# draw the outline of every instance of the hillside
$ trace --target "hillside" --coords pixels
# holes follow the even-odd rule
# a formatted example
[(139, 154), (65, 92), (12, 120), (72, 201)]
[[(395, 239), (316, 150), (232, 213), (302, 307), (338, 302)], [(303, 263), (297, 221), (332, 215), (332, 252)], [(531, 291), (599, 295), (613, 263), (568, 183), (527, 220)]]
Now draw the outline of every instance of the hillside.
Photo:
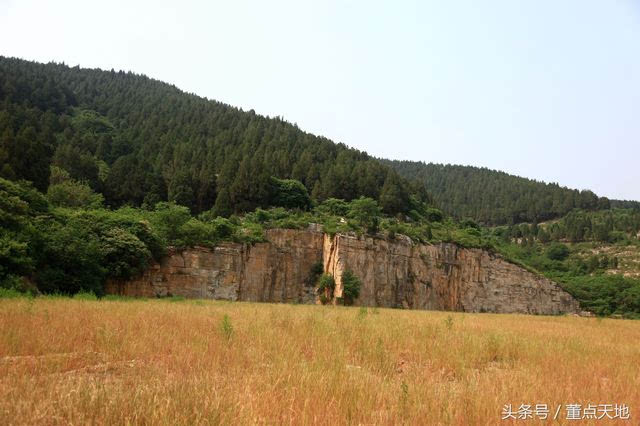
[(66, 171), (72, 179), (88, 183), (93, 190), (103, 195), (107, 205), (114, 207), (126, 204), (151, 206), (160, 201), (173, 201), (199, 213), (215, 207), (217, 214), (226, 216), (272, 205), (270, 177), (295, 179), (303, 183), (313, 200), (322, 200), (332, 197), (349, 200), (363, 196), (376, 199), (387, 214), (410, 211), (409, 195), (413, 194), (422, 201), (428, 201), (428, 196), (423, 189), (399, 178), (395, 172), (364, 153), (305, 132), (279, 118), (269, 118), (183, 92), (171, 85), (131, 73), (75, 68), (56, 63), (43, 64), (0, 56), (0, 178), (30, 180), (39, 191), (46, 191), (50, 181), (50, 165)]
[(620, 314), (630, 314), (637, 317), (640, 312), (640, 229), (640, 211), (633, 209), (612, 209), (592, 212), (574, 210), (561, 219), (539, 224), (523, 224), (493, 228), (491, 231), (496, 238), (496, 249), (511, 259), (537, 271), (560, 284), (582, 303), (583, 307), (599, 315)]
[[(108, 279), (126, 280), (138, 276), (173, 249), (200, 246), (212, 248), (224, 243), (256, 244), (266, 242), (268, 229), (307, 229), (310, 224), (321, 224), (327, 234), (346, 233), (375, 236), (392, 242), (399, 233), (409, 237), (413, 244), (453, 243), (455, 247), (482, 249), (562, 284), (584, 307), (600, 314), (640, 315), (640, 281), (634, 271), (640, 216), (636, 202), (615, 202), (586, 191), (580, 192), (484, 169), (379, 160), (341, 144), (305, 132), (279, 118), (269, 118), (183, 92), (170, 85), (131, 73), (71, 68), (61, 64), (43, 64), (0, 57), (0, 287), (39, 293), (73, 294), (88, 291), (102, 296)], [(597, 254), (595, 261), (588, 250), (621, 254), (617, 261)], [(469, 218), (488, 224), (532, 222), (488, 229)], [(449, 216), (433, 206), (441, 204)]]
[(486, 225), (501, 225), (525, 222), (540, 222), (564, 216), (575, 208), (594, 211), (607, 209), (611, 207), (640, 209), (640, 203), (636, 201), (628, 201), (610, 200), (605, 197), (599, 197), (590, 191), (580, 191), (560, 186), (554, 183), (546, 183), (512, 175), (499, 171), (469, 166), (447, 165), (409, 161), (398, 161), (382, 160), (383, 163), (392, 167), (402, 176), (408, 179), (416, 179), (423, 183), (436, 202), (445, 212), (459, 218), (468, 217)]

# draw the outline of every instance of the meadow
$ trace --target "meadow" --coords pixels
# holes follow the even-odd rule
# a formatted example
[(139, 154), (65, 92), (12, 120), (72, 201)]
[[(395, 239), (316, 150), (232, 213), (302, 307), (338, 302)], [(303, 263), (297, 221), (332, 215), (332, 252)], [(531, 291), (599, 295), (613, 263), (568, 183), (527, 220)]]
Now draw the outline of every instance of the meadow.
[[(152, 300), (86, 300), (55, 297), (0, 299), (0, 424), (435, 424), (500, 424), (507, 403), (516, 411), (521, 404), (548, 404), (551, 418), (560, 404), (558, 423), (576, 423), (567, 419), (566, 404), (626, 404), (633, 424), (640, 415), (640, 321), (610, 319), (461, 313), (168, 299)], [(539, 418), (506, 421), (516, 423), (539, 424)], [(594, 424), (606, 424), (606, 419), (585, 421)]]

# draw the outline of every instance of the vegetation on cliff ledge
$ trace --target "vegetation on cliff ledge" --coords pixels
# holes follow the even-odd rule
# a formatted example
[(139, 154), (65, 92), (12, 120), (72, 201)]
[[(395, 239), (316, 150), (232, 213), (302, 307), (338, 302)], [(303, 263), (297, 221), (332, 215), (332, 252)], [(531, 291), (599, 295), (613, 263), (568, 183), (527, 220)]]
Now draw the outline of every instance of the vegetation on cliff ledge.
[[(266, 240), (265, 230), (272, 228), (308, 229), (311, 224), (319, 224), (326, 233), (349, 232), (394, 240), (403, 235), (418, 243), (452, 242), (464, 247), (487, 249), (501, 255), (506, 259), (559, 282), (580, 301), (583, 307), (601, 315), (618, 314), (635, 317), (640, 314), (640, 279), (609, 274), (624, 264), (615, 258), (604, 255), (585, 255), (583, 246), (541, 241), (545, 226), (540, 226), (535, 237), (521, 225), (518, 229), (480, 227), (471, 220), (458, 221), (425, 204), (417, 205), (408, 216), (398, 217), (385, 215), (375, 200), (364, 197), (349, 201), (331, 198), (319, 203), (309, 202), (307, 210), (272, 207), (226, 218), (217, 216), (213, 210), (193, 216), (187, 207), (165, 202), (158, 202), (153, 209), (126, 207), (110, 210), (93, 201), (83, 207), (71, 208), (66, 200), (78, 200), (72, 193), (61, 197), (42, 194), (27, 183), (17, 183), (0, 178), (0, 239), (3, 243), (0, 253), (0, 287), (34, 292), (72, 294), (86, 290), (102, 296), (104, 282), (109, 278), (127, 279), (139, 273), (154, 260), (159, 260), (169, 247), (214, 246), (223, 241), (254, 243)], [(294, 193), (300, 192), (298, 185), (287, 183), (283, 190), (287, 195), (290, 188), (295, 188)], [(618, 244), (639, 244), (626, 235)], [(280, 196), (286, 204), (296, 197)]]
[[(327, 233), (346, 232), (367, 233), (391, 238), (404, 233), (419, 242), (456, 241), (462, 244), (484, 244), (479, 231), (476, 227), (465, 228), (426, 204), (416, 202), (409, 216), (398, 218), (385, 215), (375, 200), (364, 197), (348, 201), (332, 198), (317, 204), (311, 201), (299, 182), (277, 180), (275, 196), (284, 206), (260, 209), (241, 215), (232, 215), (227, 218), (216, 215), (215, 209), (193, 216), (188, 207), (161, 201), (151, 208), (122, 207), (114, 210), (103, 207), (92, 191), (77, 181), (63, 189), (48, 192), (45, 196), (27, 182), (13, 182), (0, 178), (0, 238), (4, 243), (0, 252), (0, 287), (51, 293), (73, 294), (80, 291), (90, 291), (100, 295), (105, 280), (109, 278), (126, 279), (142, 271), (151, 261), (160, 259), (169, 247), (214, 246), (224, 240), (250, 244), (266, 240), (264, 229), (275, 228), (307, 229), (311, 224), (320, 224)], [(77, 188), (89, 201), (83, 205), (76, 204), (83, 198), (76, 193)], [(296, 204), (296, 209), (285, 209)]]

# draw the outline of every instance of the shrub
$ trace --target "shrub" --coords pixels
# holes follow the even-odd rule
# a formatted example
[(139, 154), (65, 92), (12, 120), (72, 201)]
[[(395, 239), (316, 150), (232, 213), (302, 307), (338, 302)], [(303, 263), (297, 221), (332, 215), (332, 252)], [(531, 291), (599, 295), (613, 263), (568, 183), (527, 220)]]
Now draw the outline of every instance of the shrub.
[(213, 226), (213, 231), (215, 238), (222, 240), (230, 238), (233, 234), (236, 228), (231, 221), (225, 218), (219, 217), (211, 222), (212, 228)]
[(107, 272), (102, 266), (102, 255), (100, 241), (96, 234), (92, 232), (74, 218), (61, 218), (57, 221), (47, 220), (38, 223), (42, 237), (38, 254), (38, 266), (35, 274), (38, 289), (46, 293), (74, 294), (78, 292), (90, 292), (101, 295), (103, 291), (102, 287)]
[(317, 288), (318, 292), (321, 292), (327, 290), (332, 294), (335, 288), (335, 282), (334, 277), (328, 274), (322, 274), (319, 278), (317, 284)]
[(549, 259), (553, 260), (562, 261), (566, 259), (569, 255), (569, 250), (567, 246), (561, 243), (553, 243), (547, 250), (546, 254)]
[(247, 243), (251, 244), (265, 241), (264, 228), (258, 223), (246, 223), (239, 229), (234, 236), (234, 241), (242, 243)]
[(347, 216), (349, 209), (349, 203), (348, 203), (341, 199), (332, 198), (328, 198), (315, 208), (319, 213), (326, 214), (336, 216)]
[(342, 277), (343, 293), (343, 300), (345, 305), (349, 305), (353, 304), (354, 300), (358, 298), (360, 293), (361, 283), (360, 279), (356, 276), (349, 270), (348, 270), (343, 273)]
[(624, 232), (620, 231), (612, 231), (607, 234), (607, 239), (610, 243), (614, 243), (619, 242), (624, 240), (628, 237), (627, 236)]
[(191, 218), (190, 212), (187, 207), (177, 205), (173, 203), (161, 202), (156, 205), (152, 218), (153, 218), (153, 223), (161, 236), (168, 244), (173, 245), (181, 243), (180, 239), (182, 235), (180, 231), (182, 226), (188, 222)]
[(120, 279), (128, 279), (141, 272), (146, 268), (151, 257), (151, 253), (144, 243), (131, 233), (121, 228), (114, 228), (106, 231), (100, 238), (100, 249), (104, 266), (109, 277)]
[(179, 239), (175, 241), (183, 246), (207, 245), (212, 246), (223, 240), (231, 240), (238, 227), (228, 219), (220, 217), (212, 218), (209, 214), (200, 216), (200, 220), (192, 218), (182, 225), (178, 230)]
[(444, 216), (443, 212), (441, 210), (434, 208), (428, 208), (426, 211), (426, 216), (429, 221), (434, 222), (440, 222), (443, 220)]
[(210, 224), (191, 218), (178, 229), (177, 233), (177, 237), (174, 241), (174, 245), (181, 247), (192, 247), (196, 245), (208, 245), (210, 246), (215, 244), (217, 240), (214, 230), (214, 227)]
[(332, 275), (327, 274), (323, 274), (318, 278), (317, 285), (317, 293), (320, 294), (320, 299), (322, 304), (325, 304), (332, 300), (334, 292), (335, 286), (335, 281)]
[(246, 219), (249, 220), (254, 220), (258, 223), (262, 224), (267, 222), (271, 220), (272, 216), (269, 211), (259, 208), (257, 208), (254, 212), (246, 215)]
[(377, 232), (382, 212), (376, 201), (373, 198), (361, 197), (360, 198), (353, 200), (349, 203), (349, 217), (355, 219), (360, 226), (364, 227), (367, 231), (372, 233)]
[(478, 230), (480, 230), (480, 226), (473, 220), (469, 218), (465, 218), (467, 219), (462, 220), (460, 224), (463, 228), (472, 228)]
[(32, 296), (28, 293), (23, 293), (13, 288), (6, 288), (0, 287), (0, 298), (13, 298), (28, 297)]
[(26, 275), (32, 272), (34, 264), (33, 260), (30, 255), (28, 249), (28, 244), (25, 242), (16, 241), (14, 236), (10, 234), (6, 234), (0, 230), (0, 287), (5, 288), (15, 288), (20, 286), (20, 276)]

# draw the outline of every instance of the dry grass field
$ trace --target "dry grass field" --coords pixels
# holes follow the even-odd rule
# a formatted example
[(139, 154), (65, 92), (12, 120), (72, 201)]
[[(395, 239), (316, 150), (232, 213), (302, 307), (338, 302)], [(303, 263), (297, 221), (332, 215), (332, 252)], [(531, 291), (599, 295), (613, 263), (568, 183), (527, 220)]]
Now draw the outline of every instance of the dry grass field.
[[(552, 417), (556, 406), (564, 404), (558, 418), (560, 423), (577, 423), (566, 419), (565, 404), (628, 404), (633, 425), (640, 419), (640, 322), (589, 318), (478, 314), (200, 301), (141, 300), (137, 301), (91, 301), (54, 298), (0, 300), (0, 424), (403, 424), (500, 424), (504, 404), (548, 404)], [(515, 423), (537, 424), (536, 418)], [(590, 420), (594, 424), (607, 424), (606, 420)]]

